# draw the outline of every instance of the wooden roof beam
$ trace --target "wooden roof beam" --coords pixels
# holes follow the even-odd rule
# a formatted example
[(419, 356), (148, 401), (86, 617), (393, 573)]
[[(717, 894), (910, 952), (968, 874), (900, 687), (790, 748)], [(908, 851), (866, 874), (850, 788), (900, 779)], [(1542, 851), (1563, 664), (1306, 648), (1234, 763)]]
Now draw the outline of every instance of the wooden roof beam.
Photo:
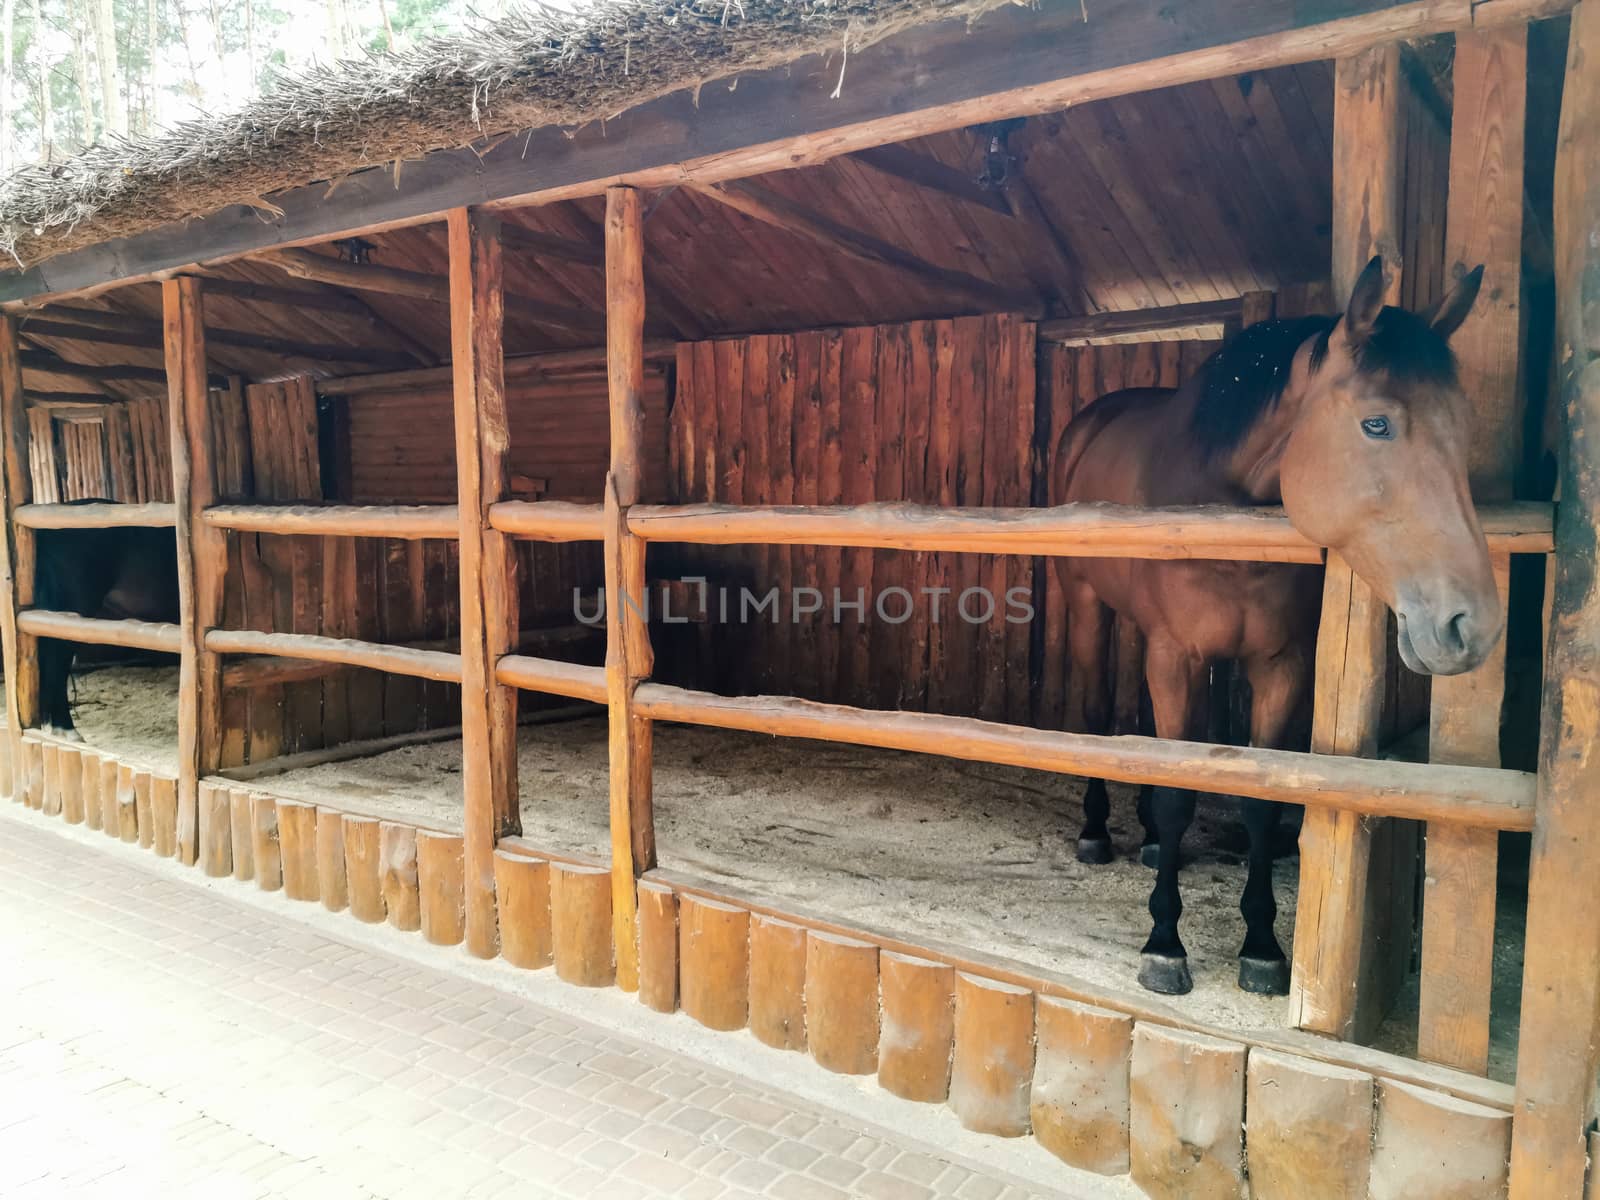
[(1039, 296), (1007, 288), (957, 270), (937, 266), (887, 242), (834, 221), (749, 180), (705, 186), (693, 186), (693, 190), (758, 221), (783, 229), (864, 261), (889, 266), (927, 282), (956, 291), (984, 305), (1024, 313), (1037, 313), (1042, 306)]
[(921, 187), (1008, 217), (1015, 215), (1003, 196), (960, 169), (949, 165), (931, 156), (918, 153), (901, 144), (892, 143), (857, 152), (852, 158), (876, 170)]
[[(81, 364), (70, 362), (47, 350), (20, 351), (21, 366), (26, 370), (62, 375), (94, 382), (108, 381), (166, 383), (168, 377), (164, 367), (149, 367), (132, 364)], [(228, 376), (215, 374), (208, 377), (210, 387), (223, 388), (228, 386)]]
[(1037, 337), (1040, 342), (1085, 342), (1093, 339), (1190, 329), (1194, 327), (1240, 321), (1242, 311), (1242, 297), (1174, 305), (1160, 308), (1105, 312), (1051, 319), (1038, 323)]
[[(25, 318), (25, 330), (36, 336), (94, 344), (121, 345), (161, 349), (162, 323), (155, 320), (85, 309), (55, 309)], [(411, 362), (411, 354), (399, 351), (318, 343), (305, 343), (290, 339), (231, 330), (207, 328), (207, 343), (323, 361), (398, 366)], [(50, 318), (58, 313), (66, 319), (59, 321)]]
[[(302, 249), (285, 249), (263, 255), (254, 260), (270, 264), (295, 277), (336, 286), (401, 296), (444, 305), (450, 303), (447, 277), (377, 265), (354, 263)], [(534, 324), (557, 327), (572, 332), (592, 332), (602, 324), (602, 316), (597, 312), (507, 293), (505, 297), (505, 314)]]
[(27, 399), (30, 407), (81, 406), (92, 406), (100, 408), (124, 402), (123, 398), (99, 392), (83, 392), (31, 389), (27, 389)]

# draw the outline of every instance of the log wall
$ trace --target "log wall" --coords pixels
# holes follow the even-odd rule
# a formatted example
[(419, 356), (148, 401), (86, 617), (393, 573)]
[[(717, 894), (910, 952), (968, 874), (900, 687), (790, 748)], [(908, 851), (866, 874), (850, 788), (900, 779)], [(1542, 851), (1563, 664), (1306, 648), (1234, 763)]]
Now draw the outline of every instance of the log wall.
[[(684, 344), (679, 349), (669, 448), (670, 493), (675, 502), (835, 504), (898, 500), (947, 505), (1028, 505), (1034, 468), (1034, 326), (1005, 315)], [(707, 575), (714, 615), (720, 586), (726, 587), (731, 621), (713, 636), (692, 626), (658, 625), (658, 675), (727, 692), (780, 692), (876, 707), (979, 714), (997, 719), (1029, 719), (1030, 651), (1027, 625), (1005, 623), (1003, 607), (983, 626), (951, 619), (961, 590), (985, 586), (1002, 602), (1007, 589), (1033, 587), (1029, 563), (1004, 557), (802, 547), (662, 547), (651, 553), (652, 575)], [(915, 598), (910, 618), (899, 624), (844, 607), (836, 624), (830, 611), (836, 590), (844, 604), (902, 587)], [(759, 595), (776, 586), (784, 610), (738, 622), (741, 587)], [(796, 587), (816, 587), (823, 595), (821, 611), (795, 616)], [(937, 624), (922, 588), (949, 587)], [(889, 615), (900, 616), (905, 603), (889, 601)]]
[(165, 405), (157, 398), (134, 398), (89, 409), (85, 407), (40, 406), (29, 408), (29, 465), (35, 503), (51, 503), (98, 498), (128, 503), (169, 502), (173, 499), (170, 450)]

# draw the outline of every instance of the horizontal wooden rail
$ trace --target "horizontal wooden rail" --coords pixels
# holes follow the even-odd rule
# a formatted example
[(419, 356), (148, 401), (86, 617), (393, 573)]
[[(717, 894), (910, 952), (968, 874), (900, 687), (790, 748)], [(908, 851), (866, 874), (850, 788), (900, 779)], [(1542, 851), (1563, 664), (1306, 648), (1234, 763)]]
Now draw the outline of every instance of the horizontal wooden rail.
[(592, 540), (603, 540), (603, 506), (599, 504), (585, 504), (556, 501), (512, 501), (497, 502), (489, 507), (489, 520), (493, 528), (507, 534), (528, 539), (556, 542)]
[[(340, 663), (311, 659), (292, 659), (268, 656), (241, 657), (225, 663), (222, 674), (224, 689), (245, 689), (322, 679), (342, 669)], [(581, 625), (533, 628), (520, 631), (515, 643), (519, 650), (525, 647), (544, 649), (598, 639), (603, 633), (603, 628)], [(386, 648), (413, 650), (438, 650), (456, 654), (460, 645), (458, 637), (386, 644)]]
[(127, 527), (174, 527), (176, 523), (176, 507), (169, 502), (130, 503), (93, 502), (73, 504), (31, 504), (19, 506), (13, 513), (16, 523), (25, 527), (39, 529), (85, 529)]
[(17, 630), (30, 635), (90, 644), (109, 645), (175, 654), (180, 653), (182, 641), (181, 627), (177, 624), (84, 617), (75, 613), (36, 609), (19, 612), (17, 616)]
[(1371, 815), (1442, 820), (1495, 829), (1530, 830), (1533, 825), (1535, 776), (1499, 769), (1381, 761), (1130, 736), (1104, 736), (1029, 729), (966, 718), (914, 712), (874, 711), (781, 697), (728, 697), (646, 682), (634, 693), (637, 714), (660, 720), (925, 753), (1112, 780), (1322, 806)]
[(1156, 333), (1236, 321), (1242, 316), (1243, 297), (1180, 304), (1161, 308), (1105, 312), (1045, 320), (1038, 323), (1036, 336), (1040, 342), (1083, 342), (1099, 338)]
[(497, 662), (495, 672), (497, 681), (507, 686), (604, 704), (608, 701), (604, 668), (525, 655), (513, 654), (502, 656)]
[(285, 505), (229, 504), (213, 506), (203, 511), (202, 518), (207, 524), (231, 530), (274, 534), (455, 540), (459, 534), (459, 513), (456, 505)]
[(260, 654), (312, 660), (454, 683), (461, 682), (460, 656), (456, 653), (385, 645), (352, 639), (334, 638), (315, 635), (212, 629), (205, 634), (205, 647), (213, 652), (229, 654)]
[[(632, 507), (628, 515), (629, 531), (648, 540), (708, 544), (801, 544), (934, 551), (1160, 559), (1213, 559), (1301, 563), (1321, 563), (1324, 552), (1295, 531), (1280, 509), (1209, 506), (1150, 508), (1081, 502), (1049, 508), (947, 508), (897, 503), (821, 507), (696, 505)], [(1503, 553), (1548, 553), (1553, 547), (1553, 505), (1529, 503), (1485, 507), (1479, 511), (1492, 552)]]

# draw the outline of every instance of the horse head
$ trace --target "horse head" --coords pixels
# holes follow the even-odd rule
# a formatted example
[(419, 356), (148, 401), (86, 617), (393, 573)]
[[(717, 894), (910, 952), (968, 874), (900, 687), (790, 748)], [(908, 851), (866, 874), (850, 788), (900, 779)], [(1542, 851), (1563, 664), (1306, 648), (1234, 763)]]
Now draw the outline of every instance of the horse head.
[(1488, 656), (1501, 634), (1504, 617), (1484, 537), (1468, 487), (1467, 452), (1471, 413), (1448, 341), (1470, 310), (1481, 283), (1482, 267), (1466, 275), (1436, 307), (1423, 315), (1384, 305), (1383, 263), (1374, 257), (1357, 280), (1344, 315), (1325, 333), (1308, 341), (1297, 350), (1285, 394), (1298, 392), (1295, 414), (1278, 469), (1282, 500), (1290, 521), (1303, 535), (1338, 552), (1397, 614), (1399, 654), (1411, 670), (1448, 676), (1473, 669)]

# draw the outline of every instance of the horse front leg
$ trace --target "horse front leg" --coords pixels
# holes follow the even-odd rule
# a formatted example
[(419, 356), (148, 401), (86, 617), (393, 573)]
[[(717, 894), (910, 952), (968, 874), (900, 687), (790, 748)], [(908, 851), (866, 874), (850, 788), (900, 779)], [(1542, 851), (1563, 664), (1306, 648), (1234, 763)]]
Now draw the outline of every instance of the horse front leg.
[[(1057, 572), (1068, 601), (1068, 644), (1071, 666), (1067, 688), (1067, 728), (1100, 736), (1109, 732), (1111, 716), (1110, 680), (1107, 669), (1108, 643), (1113, 615), (1086, 581), (1074, 579), (1063, 558)], [(1112, 847), (1108, 823), (1110, 804), (1105, 780), (1093, 777), (1086, 783), (1083, 799), (1085, 821), (1077, 841), (1077, 860), (1089, 864), (1106, 864), (1112, 860)]]
[[(1146, 989), (1164, 994), (1184, 994), (1192, 990), (1192, 979), (1178, 926), (1182, 911), (1179, 877), (1182, 836), (1192, 822), (1195, 809), (1194, 790), (1156, 787), (1151, 794), (1150, 810), (1158, 841), (1156, 879), (1148, 906), (1154, 925), (1143, 950), (1138, 980)], [(1152, 637), (1146, 651), (1146, 673), (1157, 732), (1162, 738), (1192, 740), (1200, 734), (1206, 717), (1207, 662), (1163, 637)]]
[(76, 649), (71, 644), (50, 638), (40, 638), (37, 644), (39, 680), (39, 720), (44, 729), (61, 735), (69, 740), (81, 740), (76, 733), (70, 709), (69, 680)]
[[(1249, 837), (1247, 879), (1239, 907), (1247, 928), (1239, 959), (1239, 988), (1256, 994), (1285, 995), (1289, 991), (1290, 968), (1274, 930), (1277, 909), (1272, 878), (1274, 836), (1284, 808), (1281, 802), (1241, 799), (1241, 812)], [(1251, 745), (1261, 748), (1287, 748), (1303, 708), (1310, 677), (1310, 662), (1307, 654), (1297, 647), (1272, 657), (1252, 660), (1245, 665), (1252, 690), (1251, 721)]]

